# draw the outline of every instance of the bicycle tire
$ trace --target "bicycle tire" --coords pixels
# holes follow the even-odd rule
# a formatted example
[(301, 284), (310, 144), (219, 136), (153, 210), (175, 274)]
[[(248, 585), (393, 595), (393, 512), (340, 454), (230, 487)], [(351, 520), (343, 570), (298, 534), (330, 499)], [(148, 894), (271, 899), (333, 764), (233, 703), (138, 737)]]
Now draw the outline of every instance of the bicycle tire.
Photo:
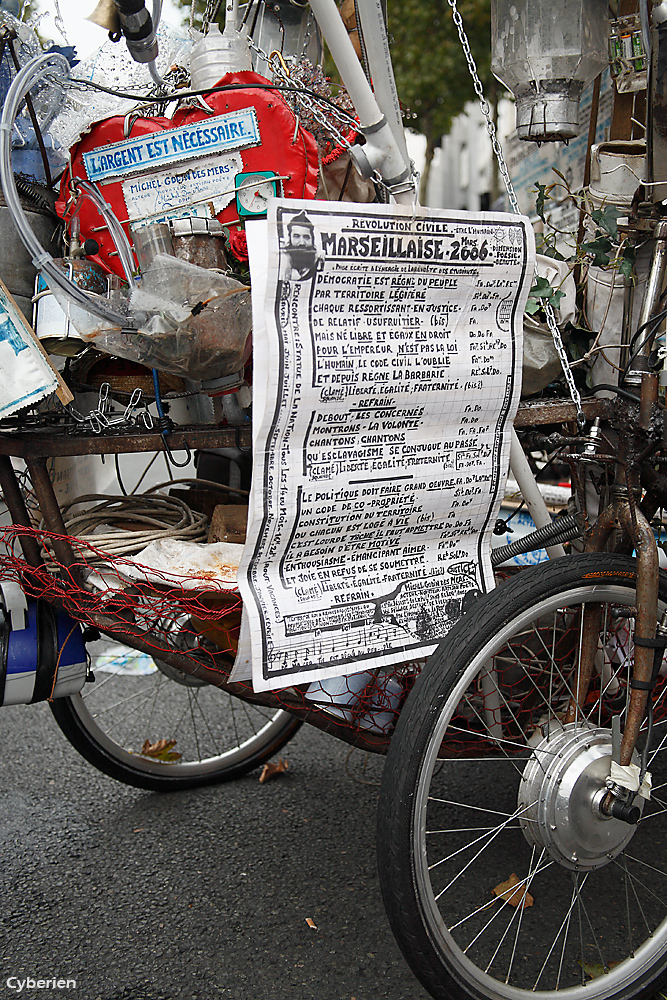
[[(263, 764), (281, 749), (297, 732), (303, 722), (286, 712), (246, 703), (212, 686), (200, 684), (171, 667), (162, 669), (158, 668), (141, 677), (97, 672), (95, 682), (86, 685), (80, 694), (52, 701), (50, 707), (57, 724), (71, 745), (93, 766), (113, 779), (138, 788), (155, 791), (172, 791), (210, 785), (238, 778)], [(146, 740), (154, 749), (160, 739), (176, 742), (173, 747), (164, 749), (162, 756), (150, 756), (141, 752)], [(178, 754), (176, 759), (169, 759), (168, 754)]]
[[(384, 770), (378, 816), (378, 871), (388, 917), (402, 953), (426, 989), (438, 1000), (467, 997), (477, 1000), (526, 1000), (530, 997), (599, 1000), (653, 997), (667, 978), (667, 866), (656, 851), (667, 826), (667, 806), (648, 801), (637, 826), (600, 816), (599, 803), (611, 753), (610, 719), (625, 710), (632, 653), (628, 612), (634, 605), (635, 560), (612, 554), (572, 556), (524, 572), (481, 600), (448, 635), (425, 667), (399, 718)], [(581, 716), (566, 728), (559, 719), (569, 696), (563, 682), (575, 661), (583, 607), (590, 602), (602, 606), (595, 679)], [(655, 785), (667, 780), (667, 735), (666, 686), (662, 678), (653, 695), (656, 714), (651, 765)], [(660, 573), (660, 612), (667, 607), (667, 575)]]

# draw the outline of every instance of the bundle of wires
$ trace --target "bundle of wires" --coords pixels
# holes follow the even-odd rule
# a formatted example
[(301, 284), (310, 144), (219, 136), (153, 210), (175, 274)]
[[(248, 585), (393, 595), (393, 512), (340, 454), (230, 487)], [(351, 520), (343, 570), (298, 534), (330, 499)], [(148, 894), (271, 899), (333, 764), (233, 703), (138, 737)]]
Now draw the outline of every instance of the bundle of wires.
[[(152, 493), (135, 496), (113, 497), (93, 494), (77, 497), (62, 508), (65, 524), (73, 548), (77, 548), (77, 538), (89, 543), (84, 546), (86, 564), (100, 565), (112, 557), (128, 556), (140, 552), (151, 542), (168, 538), (194, 542), (207, 540), (208, 520), (205, 515), (194, 512), (182, 501), (173, 497)], [(66, 512), (81, 505), (86, 507), (83, 511), (66, 516)]]

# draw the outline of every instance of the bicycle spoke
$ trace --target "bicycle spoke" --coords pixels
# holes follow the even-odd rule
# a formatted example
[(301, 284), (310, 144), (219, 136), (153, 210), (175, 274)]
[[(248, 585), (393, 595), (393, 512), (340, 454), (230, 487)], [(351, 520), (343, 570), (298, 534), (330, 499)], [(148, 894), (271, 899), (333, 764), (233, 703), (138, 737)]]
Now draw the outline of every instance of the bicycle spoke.
[[(488, 839), (486, 835), (484, 837), (478, 838), (469, 844), (433, 865), (429, 866), (429, 870), (431, 870), (482, 840), (487, 840), (487, 842), (464, 867), (440, 892), (436, 897), (436, 901), (449, 889), (480, 856), (490, 845), (495, 838), (502, 832), (507, 823), (502, 823)], [(509, 820), (517, 818), (524, 812), (533, 807), (536, 804), (533, 802), (511, 815)]]
[[(570, 916), (574, 907), (578, 902), (580, 895), (580, 889), (578, 892), (578, 884), (579, 876), (577, 872), (575, 878), (570, 905), (553, 940), (546, 957), (533, 986), (533, 990), (537, 990), (538, 985), (543, 973), (547, 966), (550, 958), (558, 942), (558, 940), (565, 926), (569, 927)], [(586, 879), (586, 875), (582, 883), (582, 889)], [(582, 956), (583, 954), (583, 937), (582, 939)]]

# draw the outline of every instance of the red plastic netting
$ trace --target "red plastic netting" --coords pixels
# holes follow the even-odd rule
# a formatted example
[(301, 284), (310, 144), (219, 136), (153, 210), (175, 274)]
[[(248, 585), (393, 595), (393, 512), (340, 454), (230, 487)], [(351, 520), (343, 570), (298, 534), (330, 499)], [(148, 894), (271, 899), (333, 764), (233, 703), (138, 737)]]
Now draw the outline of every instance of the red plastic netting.
[[(86, 540), (15, 525), (0, 532), (0, 579), (18, 582), (29, 598), (44, 600), (66, 611), (77, 621), (153, 657), (160, 669), (184, 671), (186, 683), (188, 667), (196, 667), (198, 681), (220, 686), (242, 699), (285, 709), (366, 749), (384, 750), (405, 699), (419, 671), (419, 664), (407, 664), (391, 669), (368, 671), (320, 683), (304, 684), (260, 695), (254, 693), (249, 682), (227, 683), (238, 649), (242, 603), (233, 581), (225, 585), (167, 574), (125, 557), (112, 557)], [(45, 563), (33, 568), (18, 551), (28, 537), (37, 543)]]

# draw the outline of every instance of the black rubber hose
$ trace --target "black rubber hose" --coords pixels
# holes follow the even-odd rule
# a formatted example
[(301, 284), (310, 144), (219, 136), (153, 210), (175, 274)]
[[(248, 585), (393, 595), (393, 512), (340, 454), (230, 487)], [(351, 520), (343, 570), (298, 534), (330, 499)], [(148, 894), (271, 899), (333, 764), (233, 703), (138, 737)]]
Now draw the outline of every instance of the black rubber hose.
[(602, 390), (611, 391), (632, 402), (641, 403), (640, 397), (617, 385), (609, 384), (599, 384), (592, 387), (592, 391), (595, 392)]
[(114, 0), (114, 4), (122, 14), (127, 15), (135, 14), (142, 10), (145, 6), (144, 0)]

